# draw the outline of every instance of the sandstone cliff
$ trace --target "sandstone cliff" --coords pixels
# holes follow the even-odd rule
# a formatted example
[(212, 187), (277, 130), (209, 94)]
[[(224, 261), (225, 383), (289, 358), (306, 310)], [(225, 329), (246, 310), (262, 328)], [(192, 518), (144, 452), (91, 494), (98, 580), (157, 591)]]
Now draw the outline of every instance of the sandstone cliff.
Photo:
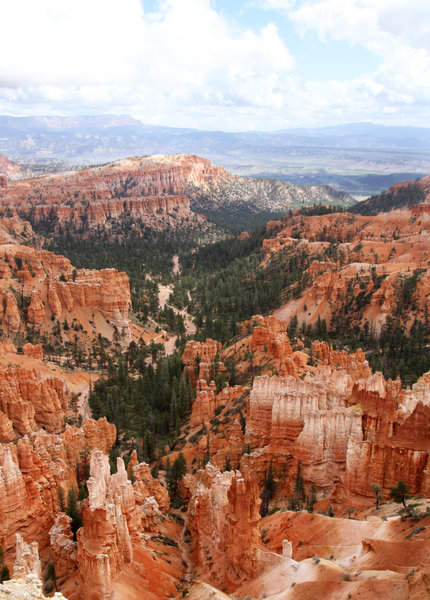
[(255, 377), (250, 396), (245, 436), (245, 441), (254, 451), (245, 461), (261, 481), (271, 457), (279, 472), (290, 471), (290, 477), (283, 484), (282, 493), (292, 495), (297, 464), (300, 459), (305, 480), (328, 494), (334, 493), (335, 485), (340, 483), (343, 495), (372, 496), (371, 483), (379, 484), (385, 493), (401, 479), (405, 481), (413, 494), (427, 495), (429, 491), (428, 442), (430, 433), (427, 424), (430, 399), (429, 374), (425, 374), (410, 390), (401, 390), (400, 381), (386, 381), (380, 373), (372, 374), (362, 352), (354, 354), (333, 351), (326, 343), (313, 344), (313, 355), (320, 363), (303, 378), (287, 377)]
[[(167, 517), (160, 514), (159, 506), (165, 510), (169, 508), (168, 492), (150, 474), (148, 465), (142, 464), (132, 466), (135, 481), (133, 485), (129, 479), (122, 458), (117, 459), (117, 472), (111, 476), (108, 457), (98, 450), (91, 452), (90, 477), (87, 482), (89, 496), (83, 507), (83, 527), (78, 531), (77, 560), (82, 600), (99, 600), (134, 596), (144, 589), (149, 600), (174, 596), (179, 586), (181, 557), (178, 551), (173, 554), (159, 552), (159, 544), (166, 540), (163, 523), (172, 524)], [(169, 558), (159, 560), (160, 554)], [(56, 554), (61, 558), (61, 551)]]
[(187, 521), (194, 545), (194, 555), (198, 570), (209, 583), (231, 590), (235, 589), (244, 579), (255, 577), (259, 569), (259, 537), (258, 524), (260, 519), (258, 489), (256, 481), (244, 474), (232, 471), (222, 473), (209, 464), (204, 471), (199, 471), (192, 489)]
[[(88, 504), (83, 509), (83, 527), (78, 534), (78, 565), (81, 582), (81, 595), (86, 600), (106, 600), (112, 597), (112, 580), (117, 577), (124, 564), (132, 561), (133, 555), (130, 533), (127, 522), (126, 511), (131, 512), (135, 510), (134, 498), (131, 484), (128, 480), (122, 459), (118, 459), (118, 474), (111, 477), (108, 457), (98, 450), (91, 453), (90, 472), (90, 478), (87, 483), (89, 494)], [(135, 524), (134, 534), (138, 535), (140, 522)]]
[(3, 210), (29, 218), (33, 224), (43, 223), (44, 227), (56, 232), (73, 231), (85, 236), (102, 234), (112, 237), (120, 237), (131, 232), (141, 236), (144, 229), (162, 230), (171, 227), (175, 228), (190, 227), (208, 229), (206, 218), (190, 210), (190, 200), (184, 193), (186, 186), (191, 183), (201, 183), (218, 176), (224, 170), (212, 165), (208, 160), (186, 155), (127, 158), (104, 166), (85, 169), (75, 172), (10, 183), (3, 197)]
[[(412, 208), (394, 211), (374, 216), (366, 216), (338, 213), (314, 216), (306, 216), (296, 213), (287, 217), (275, 227), (272, 223), (268, 229), (268, 237), (263, 244), (267, 262), (280, 253), (289, 257), (306, 255), (309, 265), (300, 281), (295, 298), (291, 298), (291, 292), (285, 292), (285, 305), (275, 312), (275, 316), (288, 322), (296, 315), (299, 323), (315, 324), (318, 319), (325, 319), (329, 328), (341, 327), (342, 318), (348, 318), (352, 324), (362, 326), (367, 322), (379, 333), (388, 316), (401, 317), (408, 330), (416, 318), (423, 320), (430, 309), (429, 300), (430, 271), (428, 251), (430, 240), (430, 221), (425, 211)], [(406, 301), (402, 289), (412, 282), (412, 277), (416, 277), (411, 297)]]
[(131, 338), (129, 323), (130, 293), (128, 276), (124, 273), (120, 273), (114, 269), (93, 270), (83, 269), (75, 270), (69, 260), (62, 256), (58, 256), (50, 252), (16, 244), (1, 244), (0, 249), (0, 317), (2, 330), (6, 335), (13, 336), (29, 327), (33, 329), (37, 335), (52, 333), (56, 322), (63, 325), (63, 331), (57, 332), (58, 342), (85, 343), (100, 334), (111, 339), (116, 329), (124, 342), (129, 342)]
[(85, 421), (81, 428), (66, 426), (64, 432), (59, 434), (49, 433), (42, 430), (30, 433), (13, 444), (0, 444), (0, 544), (3, 548), (8, 561), (12, 559), (15, 548), (15, 536), (17, 532), (28, 540), (37, 542), (41, 550), (48, 548), (50, 543), (49, 531), (59, 510), (58, 488), (62, 488), (66, 493), (72, 487), (77, 488), (77, 467), (81, 465), (86, 451), (96, 447), (108, 452), (115, 440), (115, 427), (102, 418), (99, 422)]

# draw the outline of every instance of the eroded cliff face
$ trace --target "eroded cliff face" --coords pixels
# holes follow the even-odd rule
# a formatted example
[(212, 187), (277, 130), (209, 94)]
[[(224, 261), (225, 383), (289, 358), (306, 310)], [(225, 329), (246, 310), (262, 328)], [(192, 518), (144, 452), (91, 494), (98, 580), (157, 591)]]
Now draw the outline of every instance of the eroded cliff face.
[(22, 437), (43, 427), (47, 431), (53, 433), (59, 433), (63, 431), (65, 418), (71, 398), (70, 394), (66, 391), (63, 380), (57, 378), (44, 376), (35, 369), (31, 370), (11, 367), (0, 372), (0, 442), (10, 442), (17, 438)]
[(430, 241), (430, 221), (427, 212), (428, 203), (415, 208), (398, 210), (373, 216), (364, 216), (340, 213), (312, 216), (294, 214), (280, 222), (268, 223), (268, 239), (264, 240), (263, 246), (267, 262), (280, 253), (286, 253), (291, 256), (307, 254), (309, 265), (302, 277), (300, 294), (274, 313), (278, 318), (289, 321), (295, 315), (300, 325), (305, 319), (307, 324), (315, 324), (319, 318), (326, 320), (328, 326), (335, 327), (338, 319), (346, 314), (355, 323), (363, 326), (366, 321), (373, 324), (375, 331), (379, 333), (388, 316), (398, 316), (399, 303), (404, 304), (403, 289), (406, 281), (416, 274), (417, 278), (410, 304), (405, 309), (402, 314), (405, 326), (409, 329), (416, 318), (423, 319), (430, 308), (429, 300), (430, 280), (428, 249)]
[(187, 524), (191, 534), (195, 561), (199, 575), (214, 585), (231, 591), (245, 580), (256, 576), (260, 567), (260, 539), (258, 525), (260, 520), (259, 509), (260, 503), (257, 482), (246, 474), (242, 475), (239, 471), (221, 472), (208, 463), (204, 471), (199, 471), (191, 485), (191, 498), (189, 504)]
[(14, 336), (29, 327), (39, 334), (47, 333), (51, 334), (57, 320), (61, 327), (67, 321), (67, 326), (59, 334), (63, 341), (86, 343), (99, 333), (111, 339), (115, 329), (124, 343), (131, 341), (129, 321), (129, 310), (131, 302), (128, 276), (114, 269), (92, 270), (74, 268), (68, 259), (50, 252), (16, 244), (0, 244), (0, 317), (2, 330), (6, 335)]
[[(117, 472), (111, 476), (108, 457), (97, 449), (91, 453), (90, 466), (90, 477), (87, 482), (89, 496), (83, 507), (83, 527), (78, 531), (77, 552), (77, 564), (82, 600), (102, 600), (114, 598), (133, 597), (144, 589), (148, 599), (176, 596), (179, 583), (181, 557), (179, 551), (172, 555), (160, 552), (157, 544), (166, 539), (164, 525), (168, 518), (160, 513), (160, 508), (168, 511), (170, 503), (167, 490), (151, 476), (148, 465), (144, 463), (131, 465), (134, 481), (133, 485), (129, 479), (122, 458), (117, 458)], [(167, 555), (167, 561), (157, 559), (161, 554)], [(59, 550), (58, 555), (61, 561), (62, 554)]]
[(208, 338), (203, 342), (198, 342), (193, 340), (186, 343), (185, 349), (181, 358), (182, 363), (187, 370), (191, 383), (196, 386), (198, 380), (204, 380), (209, 384), (211, 379), (211, 370), (215, 374), (216, 370), (222, 369), (223, 365), (218, 361), (214, 362), (221, 348), (221, 343)]
[[(361, 440), (361, 414), (346, 406), (345, 402), (351, 383), (347, 374), (338, 373), (326, 367), (319, 367), (314, 375), (306, 376), (303, 380), (290, 377), (260, 377), (255, 379), (250, 397), (245, 439), (252, 449), (264, 448), (264, 454), (273, 459), (279, 469), (294, 469), (297, 461), (301, 460), (305, 479), (318, 487), (329, 491), (341, 478), (345, 468), (347, 450), (350, 439), (358, 436)], [(290, 476), (286, 483), (291, 489), (284, 490), (292, 495), (295, 480)]]
[(16, 164), (9, 160), (7, 156), (0, 154), (0, 173), (7, 178), (13, 178), (19, 176), (21, 170), (20, 166)]
[(0, 544), (3, 548), (8, 565), (12, 561), (15, 545), (15, 535), (19, 534), (29, 541), (38, 543), (40, 549), (45, 552), (50, 545), (49, 531), (58, 513), (60, 504), (58, 491), (61, 487), (65, 497), (71, 488), (78, 488), (87, 453), (95, 447), (108, 454), (116, 438), (116, 428), (104, 419), (97, 421), (90, 419), (84, 420), (81, 427), (66, 425), (65, 420), (70, 414), (69, 406), (72, 396), (66, 374), (59, 369), (44, 364), (41, 359), (42, 348), (28, 344), (23, 355), (18, 355), (9, 339), (0, 346)]
[(352, 354), (333, 351), (327, 343), (313, 343), (313, 355), (320, 363), (303, 378), (287, 377), (256, 377), (250, 395), (245, 437), (245, 442), (254, 450), (246, 462), (262, 477), (265, 473), (261, 466), (266, 458), (265, 469), (270, 457), (280, 470), (290, 471), (289, 483), (284, 484), (284, 493), (292, 495), (297, 464), (300, 459), (305, 480), (335, 497), (335, 487), (338, 483), (344, 495), (372, 496), (371, 483), (379, 484), (385, 493), (401, 479), (407, 483), (412, 493), (426, 495), (430, 489), (428, 481), (428, 440), (430, 436), (428, 426), (430, 395), (429, 374), (425, 374), (410, 390), (402, 390), (400, 381), (386, 381), (380, 373), (372, 374), (362, 351)]
[(138, 516), (134, 514), (136, 510), (132, 486), (128, 479), (122, 459), (118, 459), (118, 471), (116, 475), (111, 476), (108, 457), (98, 450), (91, 453), (90, 470), (90, 477), (87, 483), (89, 495), (88, 502), (83, 511), (83, 525), (78, 534), (78, 565), (81, 582), (81, 595), (86, 600), (106, 600), (112, 598), (112, 582), (118, 575), (125, 563), (130, 563), (133, 558), (133, 553), (129, 528), (127, 522), (126, 512), (134, 522), (133, 534), (139, 535), (139, 528), (140, 524)]
[[(249, 334), (233, 346), (215, 352), (215, 346), (206, 363), (213, 372), (215, 355), (226, 361), (234, 352), (237, 372), (251, 373), (250, 364), (258, 365), (267, 375), (255, 377), (251, 389), (240, 386), (226, 387), (218, 394), (213, 382), (207, 384), (207, 379), (196, 379), (196, 398), (193, 402), (188, 440), (183, 450), (189, 464), (205, 464), (208, 455), (219, 469), (228, 464), (238, 468), (247, 467), (261, 487), (271, 459), (278, 477), (277, 493), (280, 498), (292, 497), (299, 460), (307, 489), (314, 483), (319, 495), (343, 503), (350, 501), (364, 502), (373, 495), (371, 484), (380, 484), (384, 495), (401, 479), (407, 483), (412, 493), (426, 495), (430, 492), (428, 459), (429, 375), (425, 375), (409, 390), (402, 390), (401, 381), (385, 380), (381, 373), (373, 374), (362, 350), (352, 353), (335, 351), (326, 342), (314, 342), (310, 351), (315, 367), (308, 364), (308, 355), (301, 351), (293, 351), (285, 330), (285, 324), (273, 318), (255, 317), (244, 325), (244, 332)], [(189, 344), (183, 358), (185, 365), (192, 365), (198, 352), (207, 353), (210, 344)], [(284, 370), (287, 375), (274, 375)]]
[(61, 434), (48, 433), (42, 430), (30, 433), (16, 442), (8, 444), (0, 444), (0, 543), (5, 551), (7, 560), (11, 558), (15, 547), (15, 534), (19, 533), (28, 540), (37, 542), (41, 550), (50, 547), (49, 531), (59, 510), (58, 488), (62, 488), (66, 496), (69, 489), (78, 487), (77, 476), (77, 468), (82, 465), (86, 452), (94, 448), (100, 448), (105, 451), (109, 451), (113, 444), (116, 436), (115, 427), (103, 419), (96, 422), (91, 420), (85, 422), (81, 428), (67, 426)]
[(49, 229), (56, 232), (73, 231), (85, 236), (102, 234), (111, 238), (121, 237), (132, 232), (137, 235), (142, 235), (144, 229), (161, 230), (168, 228), (195, 228), (206, 230), (209, 226), (205, 217), (190, 210), (190, 199), (184, 193), (189, 184), (201, 184), (219, 176), (224, 170), (211, 164), (209, 160), (189, 155), (168, 156), (138, 157), (121, 160), (104, 166), (86, 169), (76, 172), (11, 183), (4, 190), (0, 189), (4, 210), (29, 218), (33, 224), (43, 223)]
[(370, 496), (369, 487), (371, 483), (377, 483), (387, 492), (391, 486), (396, 486), (399, 480), (403, 480), (407, 483), (412, 494), (428, 496), (430, 491), (429, 478), (429, 461), (428, 442), (430, 435), (428, 424), (430, 413), (430, 374), (426, 373), (408, 390), (400, 390), (391, 384), (387, 386), (387, 390), (370, 391), (363, 389), (354, 389), (353, 401), (359, 401), (363, 408), (362, 426), (363, 432), (361, 444), (357, 445), (357, 440), (351, 440), (347, 455), (347, 469), (345, 481), (345, 490)]

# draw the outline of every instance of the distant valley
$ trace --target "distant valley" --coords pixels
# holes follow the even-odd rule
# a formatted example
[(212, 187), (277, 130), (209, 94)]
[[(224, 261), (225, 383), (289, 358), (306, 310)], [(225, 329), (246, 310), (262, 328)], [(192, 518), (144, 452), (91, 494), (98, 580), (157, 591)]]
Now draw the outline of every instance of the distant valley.
[(0, 117), (0, 151), (14, 161), (32, 164), (33, 170), (60, 169), (66, 165), (85, 165), (103, 163), (129, 156), (140, 155), (186, 153), (205, 157), (235, 174), (245, 176), (273, 177), (297, 184), (318, 185), (330, 185), (362, 198), (378, 193), (396, 183), (421, 177), (430, 171), (430, 128), (391, 127), (362, 123), (312, 129), (296, 129), (273, 132), (236, 132), (204, 131), (147, 125), (129, 117), (116, 117), (105, 115), (67, 118), (57, 117)]

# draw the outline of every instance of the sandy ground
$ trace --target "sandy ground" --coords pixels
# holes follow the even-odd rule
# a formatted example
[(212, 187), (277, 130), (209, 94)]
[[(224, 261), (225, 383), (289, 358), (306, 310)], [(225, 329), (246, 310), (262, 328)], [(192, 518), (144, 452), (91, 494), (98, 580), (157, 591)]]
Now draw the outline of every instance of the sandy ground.
[[(192, 319), (192, 316), (185, 310), (180, 310), (168, 303), (168, 299), (173, 291), (173, 285), (168, 285), (158, 284), (159, 291), (158, 294), (158, 301), (161, 309), (167, 306), (172, 308), (175, 313), (183, 316), (186, 335), (194, 335), (196, 331), (196, 327)], [(155, 343), (159, 341), (165, 345), (166, 354), (172, 354), (176, 349), (175, 343), (178, 336), (174, 335), (169, 337), (165, 342), (163, 339), (157, 340), (154, 338)]]

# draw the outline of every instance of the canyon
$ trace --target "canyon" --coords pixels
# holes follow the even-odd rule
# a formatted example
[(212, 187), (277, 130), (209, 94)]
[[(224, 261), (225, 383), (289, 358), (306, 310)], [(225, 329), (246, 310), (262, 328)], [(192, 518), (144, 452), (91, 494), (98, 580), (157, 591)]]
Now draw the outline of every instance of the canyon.
[(137, 236), (142, 236), (146, 229), (157, 231), (192, 228), (197, 231), (203, 232), (214, 227), (212, 223), (200, 213), (221, 213), (231, 209), (235, 212), (243, 209), (254, 214), (262, 210), (277, 211), (314, 202), (323, 202), (331, 204), (353, 204), (352, 198), (329, 187), (298, 186), (285, 182), (237, 177), (214, 165), (207, 159), (192, 155), (179, 154), (167, 156), (132, 157), (103, 165), (65, 173), (7, 182), (0, 189), (1, 214), (5, 216), (20, 216), (46, 231), (59, 234), (76, 233), (84, 237), (95, 237), (107, 240), (121, 238), (132, 233)]
[[(111, 599), (115, 586), (123, 593), (137, 594), (143, 584), (148, 588), (148, 598), (169, 597), (176, 591), (175, 583), (179, 585), (181, 559), (173, 546), (170, 558), (156, 561), (167, 533), (177, 536), (179, 525), (167, 516), (169, 504), (168, 492), (151, 475), (148, 465), (135, 462), (132, 466), (134, 485), (129, 479), (122, 459), (118, 458), (117, 473), (111, 476), (108, 455), (116, 440), (116, 428), (105, 419), (95, 420), (84, 418), (81, 425), (67, 424), (67, 417), (71, 416), (72, 382), (67, 380), (67, 374), (53, 378), (46, 373), (48, 366), (30, 353), (24, 357), (25, 367), (7, 369), (3, 376), (0, 410), (2, 429), (0, 447), (0, 544), (14, 581), (20, 581), (32, 573), (17, 570), (16, 563), (21, 553), (15, 540), (19, 539), (31, 544), (36, 556), (40, 553), (44, 572), (51, 561), (55, 574), (55, 586), (60, 585), (67, 598)], [(88, 498), (82, 512), (82, 526), (77, 535), (72, 520), (65, 512), (65, 497), (70, 504), (70, 491), (81, 489), (87, 476)], [(2, 356), (9, 360), (15, 350), (9, 342), (3, 350)], [(42, 579), (42, 568), (39, 563), (37, 578)], [(159, 524), (160, 509), (167, 512)], [(45, 405), (39, 405), (42, 396)]]
[[(8, 181), (0, 192), (4, 217), (0, 224), (0, 531), (1, 561), (13, 578), (0, 584), (0, 597), (53, 597), (80, 600), (243, 598), (351, 600), (391, 597), (395, 600), (419, 600), (430, 596), (430, 372), (424, 373), (410, 386), (372, 370), (367, 352), (307, 336), (301, 325), (326, 320), (330, 327), (342, 313), (350, 313), (358, 328), (370, 322), (378, 333), (396, 316), (410, 332), (416, 318), (424, 321), (430, 309), (430, 214), (426, 203), (371, 217), (329, 210), (315, 215), (298, 210), (268, 224), (261, 250), (262, 265), (307, 254), (308, 263), (299, 281), (280, 293), (283, 306), (270, 315), (255, 315), (241, 323), (236, 335), (226, 343), (194, 333), (195, 340), (177, 336), (179, 352), (166, 357), (166, 346), (145, 348), (144, 330), (133, 316), (128, 275), (115, 269), (76, 269), (67, 258), (45, 250), (43, 238), (32, 229), (32, 223), (48, 223), (52, 233), (98, 234), (112, 240), (131, 225), (143, 236), (144, 228), (211, 227), (207, 219), (193, 211), (197, 197), (226, 194), (225, 182), (235, 185), (227, 172), (196, 156), (136, 157), (83, 170), (32, 180)], [(69, 355), (46, 351), (52, 338), (70, 349)], [(90, 406), (112, 417), (118, 428), (104, 417), (91, 418)], [(403, 506), (394, 491), (402, 481), (407, 488)], [(81, 364), (73, 348), (82, 347), (90, 358)], [(152, 342), (166, 338), (154, 327)], [(294, 316), (298, 324), (290, 334)]]
[(67, 258), (42, 249), (43, 239), (33, 232), (30, 224), (16, 217), (2, 219), (0, 229), (0, 326), (3, 335), (12, 339), (21, 347), (27, 338), (38, 342), (56, 338), (55, 344), (68, 344), (78, 348), (89, 349), (94, 340), (100, 335), (111, 340), (116, 334), (124, 345), (133, 339), (129, 316), (131, 302), (129, 281), (127, 275), (114, 269), (93, 270), (89, 269), (76, 269)]
[(300, 256), (303, 252), (308, 256), (309, 264), (303, 275), (300, 291), (290, 290), (286, 292), (284, 305), (273, 313), (279, 318), (288, 321), (295, 316), (300, 323), (315, 324), (318, 319), (325, 319), (328, 326), (338, 318), (347, 314), (354, 325), (372, 324), (377, 334), (389, 316), (393, 317), (398, 314), (398, 305), (403, 302), (402, 289), (415, 278), (412, 293), (407, 309), (402, 316), (405, 325), (409, 330), (415, 319), (423, 319), (430, 309), (429, 298), (430, 273), (429, 268), (430, 221), (426, 209), (429, 204), (422, 204), (410, 209), (401, 209), (373, 216), (352, 215), (348, 213), (339, 213), (310, 216), (295, 214), (281, 222), (268, 223), (268, 230), (274, 234), (262, 242), (267, 262), (281, 256)]

